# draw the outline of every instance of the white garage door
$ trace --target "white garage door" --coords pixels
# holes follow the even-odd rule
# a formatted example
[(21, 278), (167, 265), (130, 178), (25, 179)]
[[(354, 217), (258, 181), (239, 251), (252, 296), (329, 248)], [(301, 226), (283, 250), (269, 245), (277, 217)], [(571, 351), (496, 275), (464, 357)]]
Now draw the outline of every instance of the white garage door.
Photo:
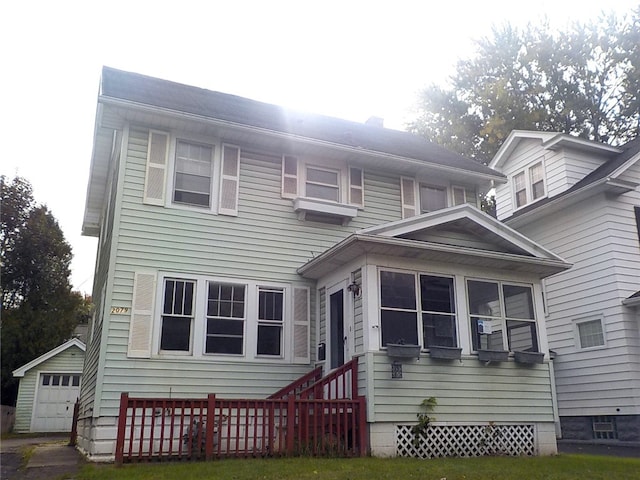
[(41, 373), (40, 378), (40, 384), (38, 390), (33, 422), (32, 431), (39, 432), (70, 432), (72, 424), (74, 405), (79, 395), (81, 375), (68, 373)]

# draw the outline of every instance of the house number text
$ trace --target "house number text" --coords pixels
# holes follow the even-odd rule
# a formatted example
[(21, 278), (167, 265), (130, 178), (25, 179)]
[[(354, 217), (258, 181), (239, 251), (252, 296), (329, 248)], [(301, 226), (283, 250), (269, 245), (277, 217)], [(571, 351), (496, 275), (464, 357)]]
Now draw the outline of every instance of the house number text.
[(111, 309), (111, 314), (120, 315), (128, 314), (130, 309), (128, 308), (130, 307), (120, 307), (112, 306)]

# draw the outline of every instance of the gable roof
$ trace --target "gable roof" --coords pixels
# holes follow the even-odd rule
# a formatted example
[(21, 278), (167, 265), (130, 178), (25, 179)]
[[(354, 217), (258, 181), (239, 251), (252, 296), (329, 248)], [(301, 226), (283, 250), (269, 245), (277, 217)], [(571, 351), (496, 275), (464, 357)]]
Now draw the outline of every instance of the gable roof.
[(533, 213), (557, 205), (559, 209), (561, 204), (565, 205), (565, 201), (572, 197), (577, 202), (585, 195), (591, 194), (606, 188), (623, 192), (636, 188), (638, 184), (623, 181), (618, 177), (634, 164), (640, 160), (640, 136), (619, 147), (611, 147), (603, 144), (604, 151), (608, 156), (612, 155), (614, 148), (617, 153), (568, 189), (554, 196), (545, 198), (522, 208), (503, 221), (509, 223)]
[(489, 164), (490, 168), (500, 169), (509, 158), (521, 141), (525, 140), (536, 139), (540, 140), (544, 149), (555, 150), (561, 148), (570, 148), (583, 151), (596, 153), (605, 156), (612, 156), (623, 152), (621, 148), (605, 144), (558, 132), (531, 131), (525, 130), (512, 130), (504, 142)]
[(24, 377), (27, 371), (52, 358), (66, 350), (72, 347), (76, 347), (80, 349), (84, 352), (86, 351), (86, 347), (83, 342), (76, 338), (72, 338), (28, 363), (14, 370), (12, 373), (14, 377)]
[[(358, 231), (300, 267), (298, 273), (308, 278), (317, 279), (361, 255), (374, 254), (412, 258), (418, 260), (435, 260), (444, 262), (500, 268), (537, 274), (542, 278), (570, 268), (571, 265), (558, 256), (492, 217), (469, 205), (461, 205)], [(421, 239), (414, 234), (436, 230), (443, 226), (463, 230), (497, 245), (499, 249), (489, 249), (466, 245), (462, 243), (437, 241)]]
[(344, 146), (422, 160), (426, 162), (500, 178), (501, 174), (477, 162), (446, 149), (416, 134), (326, 116), (292, 111), (279, 106), (219, 92), (107, 67), (103, 67), (100, 94), (103, 102), (113, 99), (141, 106), (146, 105), (169, 111), (185, 113), (199, 117), (220, 120), (233, 124), (249, 126), (300, 137), (310, 138)]

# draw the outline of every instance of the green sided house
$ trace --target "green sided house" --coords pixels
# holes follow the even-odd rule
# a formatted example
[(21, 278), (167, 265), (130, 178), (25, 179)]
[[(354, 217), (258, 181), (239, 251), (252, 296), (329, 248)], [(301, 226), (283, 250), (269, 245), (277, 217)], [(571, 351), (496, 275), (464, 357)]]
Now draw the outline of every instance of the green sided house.
[[(78, 446), (93, 460), (189, 455), (206, 450), (206, 457), (321, 452), (346, 445), (357, 454), (431, 456), (496, 453), (536, 455), (556, 453), (554, 385), (543, 315), (541, 280), (571, 267), (561, 258), (477, 209), (479, 195), (507, 180), (502, 174), (408, 133), (383, 128), (378, 122), (360, 123), (291, 111), (269, 104), (104, 67), (101, 80), (83, 233), (100, 238), (93, 295), (98, 303), (88, 342), (78, 421)], [(412, 430), (424, 399), (436, 399), (429, 435), (418, 439)]]

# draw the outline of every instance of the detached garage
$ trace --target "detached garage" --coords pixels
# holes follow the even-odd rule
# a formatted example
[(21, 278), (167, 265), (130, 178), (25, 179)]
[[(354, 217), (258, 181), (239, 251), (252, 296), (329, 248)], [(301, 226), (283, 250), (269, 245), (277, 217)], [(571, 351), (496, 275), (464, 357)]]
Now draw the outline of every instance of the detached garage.
[(85, 351), (85, 344), (77, 338), (73, 338), (25, 365), (13, 371), (13, 375), (20, 378), (19, 388), (16, 406), (16, 417), (14, 431), (22, 433), (29, 432), (70, 432), (72, 423), (74, 405), (79, 395)]

